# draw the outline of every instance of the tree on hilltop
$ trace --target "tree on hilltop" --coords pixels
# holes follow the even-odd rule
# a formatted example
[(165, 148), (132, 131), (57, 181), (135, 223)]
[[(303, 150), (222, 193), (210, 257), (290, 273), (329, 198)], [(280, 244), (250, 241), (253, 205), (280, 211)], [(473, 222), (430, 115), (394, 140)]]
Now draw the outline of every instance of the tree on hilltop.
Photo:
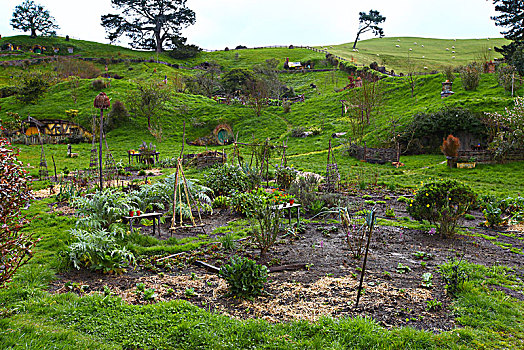
[(384, 35), (383, 29), (380, 27), (378, 25), (386, 20), (386, 17), (380, 15), (379, 11), (371, 10), (368, 12), (370, 13), (362, 12), (359, 13), (359, 28), (353, 45), (353, 49), (355, 49), (358, 41), (361, 34), (370, 31), (372, 31), (374, 35), (378, 35), (379, 37), (383, 37)]
[(55, 30), (60, 27), (54, 23), (54, 18), (50, 15), (48, 10), (45, 10), (43, 6), (35, 3), (34, 1), (26, 0), (20, 5), (16, 6), (11, 18), (11, 26), (15, 29), (21, 30), (25, 32), (30, 31), (32, 39), (37, 37), (37, 32), (40, 32), (44, 35), (57, 35)]
[(493, 4), (495, 4), (495, 10), (501, 13), (497, 16), (490, 17), (495, 21), (495, 25), (506, 28), (507, 30), (500, 33), (507, 39), (512, 41), (510, 44), (501, 46), (501, 48), (495, 47), (496, 51), (501, 53), (508, 62), (516, 67), (520, 74), (524, 74), (524, 2), (521, 0), (493, 0)]
[(124, 35), (131, 39), (130, 46), (134, 48), (147, 49), (154, 49), (158, 52), (162, 52), (164, 47), (175, 48), (185, 45), (186, 40), (180, 33), (181, 29), (195, 23), (195, 14), (192, 10), (185, 6), (187, 0), (111, 0), (113, 8), (121, 12), (121, 14), (109, 14), (101, 16), (102, 25), (108, 33), (108, 38), (112, 43), (121, 36)]

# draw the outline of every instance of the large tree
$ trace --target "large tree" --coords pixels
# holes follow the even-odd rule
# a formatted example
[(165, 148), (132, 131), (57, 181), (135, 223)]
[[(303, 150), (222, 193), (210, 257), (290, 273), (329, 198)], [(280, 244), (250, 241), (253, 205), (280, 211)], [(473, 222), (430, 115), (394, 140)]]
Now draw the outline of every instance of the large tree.
[(158, 52), (162, 52), (165, 47), (175, 48), (185, 44), (186, 39), (181, 36), (180, 30), (183, 28), (195, 23), (195, 13), (190, 9), (185, 6), (187, 0), (111, 0), (113, 8), (121, 12), (121, 14), (109, 14), (101, 16), (102, 25), (108, 33), (108, 38), (112, 43), (121, 36), (124, 35), (131, 39), (130, 45), (135, 48), (148, 49), (154, 49)]
[(353, 49), (355, 49), (360, 36), (362, 34), (369, 31), (372, 31), (374, 35), (378, 35), (379, 37), (383, 37), (384, 35), (383, 29), (380, 27), (378, 25), (386, 20), (386, 17), (380, 15), (379, 11), (371, 10), (368, 12), (370, 13), (362, 12), (359, 13), (359, 28), (353, 45)]
[(16, 29), (19, 29), (25, 32), (31, 31), (31, 37), (34, 38), (37, 36), (37, 32), (40, 32), (44, 35), (56, 35), (55, 29), (59, 29), (58, 25), (54, 24), (54, 18), (50, 16), (49, 11), (44, 9), (42, 5), (37, 4), (33, 1), (26, 0), (20, 5), (16, 6), (11, 18), (11, 26)]
[(492, 17), (496, 25), (506, 28), (506, 30), (500, 33), (507, 39), (512, 41), (509, 45), (504, 45), (500, 48), (496, 47), (495, 50), (503, 55), (507, 61), (515, 66), (518, 70), (520, 74), (524, 74), (524, 1), (520, 0), (493, 0), (495, 10), (501, 14)]

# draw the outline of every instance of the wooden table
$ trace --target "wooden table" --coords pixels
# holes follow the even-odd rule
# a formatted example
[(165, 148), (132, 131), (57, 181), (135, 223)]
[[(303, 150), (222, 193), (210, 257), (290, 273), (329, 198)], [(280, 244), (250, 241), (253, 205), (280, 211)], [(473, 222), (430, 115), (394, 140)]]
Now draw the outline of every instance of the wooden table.
[(291, 209), (293, 208), (297, 208), (297, 220), (299, 223), (300, 219), (300, 210), (301, 204), (293, 203), (295, 204), (284, 203), (286, 204), (282, 204), (270, 207), (274, 210), (278, 210), (278, 211), (287, 209), (288, 211), (289, 224), (291, 224)]
[[(133, 229), (133, 222), (135, 219), (150, 218), (153, 220), (153, 236), (155, 235), (156, 227), (155, 222), (155, 218), (157, 221), (159, 225), (159, 220), (162, 215), (161, 213), (154, 212), (152, 213), (147, 213), (139, 215), (129, 216), (124, 216), (123, 218), (128, 221), (129, 221), (130, 226), (130, 230), (132, 233)], [(159, 229), (159, 237), (161, 232), (160, 231), (160, 226)]]
[[(142, 154), (141, 152), (135, 152), (133, 153), (129, 151), (127, 151), (129, 164), (131, 164), (132, 159), (135, 158), (137, 163), (145, 163), (146, 158), (146, 154)], [(151, 157), (152, 160), (153, 158), (153, 164), (157, 163), (159, 160), (159, 156), (160, 152), (157, 151), (152, 153), (147, 153), (147, 158)]]

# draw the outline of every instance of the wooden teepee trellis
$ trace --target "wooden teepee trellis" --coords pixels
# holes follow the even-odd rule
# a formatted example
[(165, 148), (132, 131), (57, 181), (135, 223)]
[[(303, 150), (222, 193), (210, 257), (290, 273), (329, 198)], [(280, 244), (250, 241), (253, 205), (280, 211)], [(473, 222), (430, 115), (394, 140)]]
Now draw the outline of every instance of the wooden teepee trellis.
[[(177, 166), (175, 176), (175, 182), (173, 206), (173, 214), (171, 228), (169, 228), (173, 231), (180, 228), (185, 228), (204, 227), (201, 216), (199, 205), (190, 193), (184, 171), (182, 165), (182, 158), (177, 158)], [(184, 214), (184, 208), (183, 210), (184, 203), (182, 197), (182, 191), (184, 193), (189, 214), (193, 226), (188, 226), (183, 224)], [(192, 203), (197, 209), (200, 224), (196, 225), (195, 219), (192, 213)], [(177, 214), (179, 214), (179, 221), (177, 225)], [(178, 207), (178, 213), (177, 210), (177, 205)]]
[(46, 158), (43, 143), (43, 139), (41, 133), (41, 129), (39, 129), (45, 125), (36, 119), (29, 116), (28, 119), (29, 122), (33, 122), (36, 125), (38, 132), (39, 139), (41, 147), (41, 153), (39, 167), (39, 177), (40, 179), (49, 177), (48, 176), (48, 171)]

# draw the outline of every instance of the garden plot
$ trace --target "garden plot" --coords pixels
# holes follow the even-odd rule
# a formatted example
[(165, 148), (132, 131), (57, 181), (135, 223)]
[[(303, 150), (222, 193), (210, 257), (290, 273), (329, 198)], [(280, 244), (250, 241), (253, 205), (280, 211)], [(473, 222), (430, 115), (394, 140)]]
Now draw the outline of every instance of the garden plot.
[[(386, 201), (383, 194), (373, 194), (372, 200), (356, 196), (351, 199), (366, 206), (365, 200), (384, 201), (376, 206), (379, 220), (372, 237), (365, 278), (364, 291), (359, 308), (354, 308), (360, 274), (361, 261), (351, 258), (341, 226), (334, 218), (317, 221), (307, 221), (303, 233), (281, 235), (265, 257), (260, 259), (256, 248), (249, 239), (239, 240), (234, 251), (223, 249), (218, 242), (223, 233), (207, 238), (211, 243), (201, 247), (198, 251), (182, 252), (171, 258), (160, 261), (154, 257), (139, 260), (138, 267), (119, 276), (103, 275), (84, 270), (62, 273), (52, 286), (53, 292), (112, 293), (133, 304), (143, 304), (175, 299), (185, 299), (201, 307), (242, 319), (261, 318), (274, 322), (282, 322), (299, 319), (312, 321), (324, 316), (342, 317), (369, 316), (387, 327), (407, 325), (436, 332), (453, 329), (456, 325), (449, 308), (451, 301), (436, 267), (452, 258), (462, 258), (469, 262), (488, 266), (505, 265), (514, 269), (507, 274), (516, 276), (516, 284), (498, 289), (510, 296), (523, 300), (522, 285), (524, 273), (521, 254), (509, 252), (507, 244), (521, 251), (524, 247), (521, 233), (503, 234), (477, 226), (481, 221), (481, 213), (474, 213), (475, 220), (467, 221), (468, 227), (453, 239), (444, 239), (429, 233), (427, 229), (414, 229), (415, 222), (403, 219), (405, 204), (398, 202), (393, 193)], [(289, 270), (270, 273), (265, 290), (266, 294), (250, 300), (240, 300), (228, 295), (225, 280), (193, 263), (198, 260), (220, 267), (233, 254), (248, 256), (271, 268), (291, 266)], [(231, 222), (242, 222), (238, 216), (225, 209), (203, 218), (209, 230), (221, 228), (220, 232), (226, 232)], [(200, 232), (177, 230), (178, 239), (196, 236)], [(423, 275), (431, 272), (430, 286), (423, 287)], [(162, 225), (163, 239), (169, 238), (169, 223)], [(394, 210), (396, 218), (388, 218), (385, 214), (387, 209)], [(499, 241), (507, 246), (494, 244)]]

